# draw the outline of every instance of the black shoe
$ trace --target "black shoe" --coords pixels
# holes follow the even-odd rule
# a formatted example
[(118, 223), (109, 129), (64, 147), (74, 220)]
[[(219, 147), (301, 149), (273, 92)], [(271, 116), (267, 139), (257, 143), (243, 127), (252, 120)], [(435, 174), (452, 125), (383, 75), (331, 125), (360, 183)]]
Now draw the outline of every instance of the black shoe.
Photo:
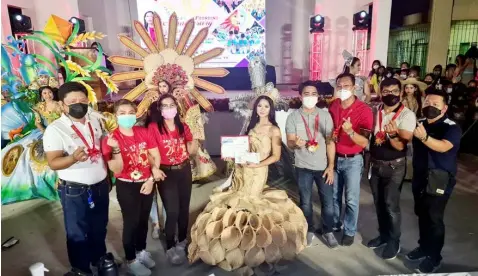
[(351, 246), (354, 242), (354, 236), (349, 236), (344, 234), (342, 240), (342, 246)]
[(418, 247), (414, 249), (414, 250), (410, 252), (406, 255), (406, 259), (410, 261), (421, 261), (425, 259), (426, 257), (426, 255), (420, 247)]
[(341, 232), (342, 228), (343, 230), (343, 226), (340, 222), (338, 225), (332, 228), (333, 230), (333, 232)]
[(380, 236), (371, 240), (367, 243), (367, 247), (373, 249), (381, 247), (387, 244), (387, 242), (384, 242)]
[(440, 267), (441, 265), (441, 261), (434, 261), (429, 257), (427, 256), (419, 265), (417, 269), (416, 268), (417, 272), (421, 273), (428, 274), (436, 272)]
[(385, 260), (391, 260), (395, 259), (400, 251), (400, 246), (399, 242), (393, 241), (391, 241), (387, 243), (382, 253), (382, 258)]

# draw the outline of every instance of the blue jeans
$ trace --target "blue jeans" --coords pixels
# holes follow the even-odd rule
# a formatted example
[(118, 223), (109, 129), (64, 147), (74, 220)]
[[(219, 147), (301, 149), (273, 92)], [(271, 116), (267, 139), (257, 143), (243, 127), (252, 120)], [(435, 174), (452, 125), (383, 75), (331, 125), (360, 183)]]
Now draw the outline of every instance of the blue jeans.
[(354, 236), (356, 232), (359, 209), (360, 191), (360, 185), (362, 173), (364, 165), (364, 160), (362, 155), (357, 155), (350, 158), (337, 157), (336, 161), (334, 181), (334, 226), (338, 228), (341, 224), (342, 199), (345, 186), (345, 201), (346, 207), (344, 217), (344, 234), (348, 236)]
[[(109, 184), (104, 180), (92, 186), (80, 185), (70, 182), (63, 181), (58, 187), (58, 190), (64, 214), (64, 223), (67, 237), (67, 248), (69, 260), (72, 267), (80, 270), (86, 273), (91, 273), (90, 264), (96, 266), (100, 258), (106, 254), (106, 246), (105, 241), (107, 230), (109, 203)], [(88, 201), (88, 194), (91, 193), (94, 204), (94, 208), (90, 208)]]
[[(157, 193), (155, 188), (153, 192), (154, 193), (152, 207), (150, 212), (150, 216), (152, 223), (156, 225), (159, 224), (158, 204), (157, 201)], [(166, 211), (163, 204), (162, 208), (163, 222), (163, 226), (165, 225), (164, 221), (166, 220)]]
[(323, 233), (328, 233), (333, 231), (333, 213), (334, 209), (333, 202), (333, 194), (334, 190), (333, 185), (326, 184), (324, 178), (322, 178), (323, 172), (300, 168), (296, 168), (297, 178), (300, 197), (300, 207), (303, 212), (308, 224), (308, 232), (314, 232), (312, 198), (313, 182), (315, 182), (317, 186), (321, 204), (321, 213), (322, 229)]

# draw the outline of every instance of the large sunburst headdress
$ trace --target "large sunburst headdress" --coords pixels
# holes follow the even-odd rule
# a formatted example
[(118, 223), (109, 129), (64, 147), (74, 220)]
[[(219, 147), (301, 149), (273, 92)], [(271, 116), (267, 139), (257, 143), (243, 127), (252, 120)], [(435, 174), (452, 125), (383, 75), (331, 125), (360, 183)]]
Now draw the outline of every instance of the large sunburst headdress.
[[(215, 48), (193, 57), (208, 35), (208, 27), (201, 29), (186, 48), (187, 44), (195, 25), (194, 18), (187, 21), (177, 44), (176, 39), (178, 20), (177, 16), (174, 12), (169, 19), (169, 27), (167, 40), (165, 40), (161, 19), (158, 14), (154, 12), (153, 22), (156, 38), (156, 43), (152, 40), (142, 23), (134, 21), (133, 26), (147, 48), (143, 48), (127, 36), (119, 35), (120, 42), (141, 58), (135, 58), (119, 56), (111, 56), (109, 59), (112, 63), (138, 69), (134, 71), (115, 73), (112, 77), (113, 81), (118, 82), (137, 80), (143, 80), (140, 84), (125, 94), (123, 98), (134, 101), (144, 94), (149, 90), (158, 90), (158, 83), (165, 79), (175, 87), (182, 87), (190, 92), (193, 98), (207, 111), (213, 110), (212, 104), (198, 91), (196, 87), (219, 94), (225, 93), (224, 88), (200, 78), (203, 77), (225, 77), (229, 72), (223, 68), (198, 68), (198, 65), (223, 54), (224, 48)], [(152, 102), (146, 97), (140, 102), (137, 115), (143, 114)]]

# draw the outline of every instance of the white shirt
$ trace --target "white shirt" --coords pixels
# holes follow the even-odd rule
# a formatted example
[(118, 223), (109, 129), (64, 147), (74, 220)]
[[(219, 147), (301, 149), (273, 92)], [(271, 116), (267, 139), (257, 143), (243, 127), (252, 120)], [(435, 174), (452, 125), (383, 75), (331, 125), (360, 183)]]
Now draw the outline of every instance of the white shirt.
[[(100, 151), (102, 132), (101, 125), (98, 119), (87, 115), (85, 124), (74, 122), (64, 114), (60, 118), (48, 125), (43, 136), (43, 146), (45, 152), (58, 151), (63, 151), (70, 156), (80, 146), (84, 147), (86, 152), (87, 147), (70, 126), (74, 124), (85, 138), (90, 148), (92, 139), (88, 125), (89, 121), (93, 129), (95, 147)], [(66, 169), (56, 171), (60, 179), (89, 185), (95, 184), (105, 179), (107, 175), (106, 167), (103, 159), (101, 156), (95, 164), (89, 159), (84, 162), (78, 162)]]
[[(415, 113), (406, 107), (404, 106), (403, 110), (400, 113), (395, 120), (397, 124), (398, 129), (404, 130), (412, 132), (416, 129), (417, 121)], [(396, 112), (391, 112), (387, 114), (382, 109), (382, 121), (381, 130), (384, 131), (384, 127), (390, 123)], [(375, 122), (374, 134), (377, 134), (379, 131), (379, 126), (378, 113), (377, 111)]]

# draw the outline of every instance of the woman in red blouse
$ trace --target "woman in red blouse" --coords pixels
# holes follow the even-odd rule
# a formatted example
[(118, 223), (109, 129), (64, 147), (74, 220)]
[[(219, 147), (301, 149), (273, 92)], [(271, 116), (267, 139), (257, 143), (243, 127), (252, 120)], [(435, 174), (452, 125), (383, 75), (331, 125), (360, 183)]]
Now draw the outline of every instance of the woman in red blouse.
[[(160, 97), (156, 104), (159, 112), (151, 114), (151, 122), (148, 126), (149, 135), (154, 138), (158, 146), (161, 158), (160, 163), (160, 168), (166, 175), (164, 180), (157, 184), (161, 198), (166, 211), (166, 220), (165, 231), (167, 246), (167, 252), (168, 260), (174, 264), (180, 264), (186, 260), (186, 255), (185, 250), (187, 243), (186, 237), (187, 237), (190, 201), (192, 185), (192, 178), (191, 167), (189, 159), (190, 154), (196, 154), (198, 147), (198, 143), (194, 140), (191, 132), (188, 126), (181, 122), (178, 111), (178, 105), (174, 97), (170, 94), (165, 94)], [(178, 244), (175, 240), (176, 225), (178, 229)]]
[(148, 220), (153, 198), (152, 194), (154, 182), (164, 179), (164, 173), (159, 169), (160, 157), (155, 140), (149, 137), (147, 128), (136, 126), (136, 106), (130, 101), (123, 99), (115, 103), (114, 110), (119, 127), (102, 141), (102, 152), (110, 170), (116, 175), (116, 191), (124, 222), (123, 233), (123, 244), (129, 272), (134, 275), (150, 275), (155, 263), (151, 258), (150, 253), (145, 251), (148, 228)]

